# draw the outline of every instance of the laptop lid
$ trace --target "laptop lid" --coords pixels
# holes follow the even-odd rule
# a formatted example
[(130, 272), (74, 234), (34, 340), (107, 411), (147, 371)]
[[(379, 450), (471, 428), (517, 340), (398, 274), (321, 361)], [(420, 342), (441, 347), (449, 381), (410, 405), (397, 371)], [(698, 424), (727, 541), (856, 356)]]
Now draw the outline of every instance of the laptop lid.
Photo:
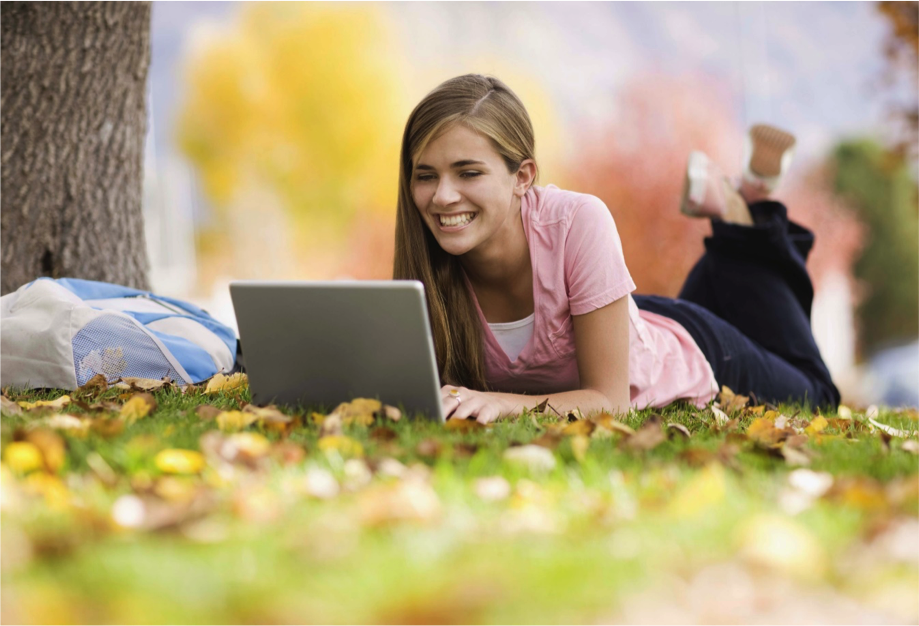
[(403, 407), (408, 416), (419, 413), (444, 421), (432, 334), (430, 330), (423, 285), (420, 281), (392, 281), (235, 281), (230, 284), (230, 292), (237, 320), (252, 400), (254, 404), (325, 405), (330, 408), (358, 397), (377, 398), (386, 404)]

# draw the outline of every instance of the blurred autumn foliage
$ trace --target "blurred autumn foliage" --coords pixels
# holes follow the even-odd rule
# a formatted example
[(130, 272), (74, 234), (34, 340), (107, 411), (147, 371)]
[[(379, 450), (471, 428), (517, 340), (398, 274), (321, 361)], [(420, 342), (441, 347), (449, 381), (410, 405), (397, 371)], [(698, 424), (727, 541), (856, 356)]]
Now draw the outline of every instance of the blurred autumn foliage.
[(882, 1), (877, 4), (880, 13), (889, 22), (890, 28), (884, 44), (884, 55), (887, 61), (887, 67), (883, 78), (888, 88), (902, 87), (902, 91), (892, 107), (892, 118), (899, 123), (899, 138), (895, 145), (894, 150), (898, 155), (916, 158), (919, 145), (919, 91), (917, 91), (917, 79), (919, 79), (919, 2), (912, 1), (906, 2)]
[[(688, 155), (693, 150), (704, 150), (730, 176), (741, 172), (742, 140), (730, 100), (722, 86), (701, 76), (673, 77), (664, 74), (644, 77), (629, 84), (610, 105), (611, 114), (604, 128), (590, 130), (582, 140), (586, 153), (570, 173), (575, 188), (604, 199), (616, 221), (628, 265), (639, 292), (677, 296), (688, 272), (704, 251), (703, 238), (711, 232), (707, 220), (688, 219), (679, 212), (679, 199), (682, 192)], [(825, 166), (818, 166), (789, 180), (776, 196), (787, 204), (791, 218), (814, 231), (817, 239), (808, 264), (817, 289), (825, 276), (837, 273), (852, 280), (853, 266), (861, 249), (864, 231), (857, 216), (834, 192), (832, 177)]]
[(610, 115), (602, 127), (583, 129), (577, 142), (584, 150), (568, 172), (572, 188), (598, 196), (610, 207), (621, 237), (626, 261), (639, 292), (676, 297), (690, 269), (703, 252), (703, 237), (711, 231), (707, 221), (690, 219), (679, 213), (679, 202), (684, 182), (687, 157), (692, 150), (702, 150), (723, 166), (740, 163), (741, 137), (736, 131), (729, 99), (718, 84), (699, 76), (676, 77), (661, 74), (643, 76), (624, 87), (610, 104)]

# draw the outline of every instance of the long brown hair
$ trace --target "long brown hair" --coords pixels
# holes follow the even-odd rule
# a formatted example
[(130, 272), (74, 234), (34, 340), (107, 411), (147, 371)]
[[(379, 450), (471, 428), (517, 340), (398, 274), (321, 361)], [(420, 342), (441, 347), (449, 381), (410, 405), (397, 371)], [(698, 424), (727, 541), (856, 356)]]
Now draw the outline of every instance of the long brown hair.
[(516, 173), (524, 159), (535, 159), (535, 140), (531, 121), (521, 101), (505, 84), (496, 78), (475, 74), (468, 74), (448, 80), (426, 95), (409, 116), (403, 136), (400, 156), (399, 189), (395, 242), (394, 279), (414, 279), (424, 283), (441, 382), (483, 390), (487, 389), (482, 331), (475, 305), (466, 286), (459, 258), (444, 251), (424, 223), (414, 202), (411, 190), (413, 159), (420, 154), (431, 140), (453, 124), (462, 123), (490, 139), (493, 146), (505, 162), (510, 173)]

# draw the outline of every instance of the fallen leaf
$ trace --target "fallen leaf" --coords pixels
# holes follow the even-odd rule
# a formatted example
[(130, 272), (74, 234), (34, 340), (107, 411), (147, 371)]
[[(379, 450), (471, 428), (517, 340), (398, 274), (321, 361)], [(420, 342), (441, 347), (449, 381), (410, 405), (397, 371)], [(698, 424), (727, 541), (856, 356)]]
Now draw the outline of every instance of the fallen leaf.
[(14, 402), (4, 395), (0, 397), (0, 412), (11, 415), (17, 415), (22, 413), (22, 408), (15, 402)]
[(811, 421), (809, 425), (805, 429), (805, 433), (812, 436), (823, 431), (828, 425), (828, 421), (822, 416), (818, 416)]
[(680, 436), (687, 440), (691, 438), (691, 434), (689, 431), (684, 425), (676, 423), (667, 423), (667, 434), (668, 438), (672, 438), (675, 436)]
[(915, 455), (919, 455), (919, 441), (910, 439), (910, 440), (905, 441), (900, 445), (901, 449), (905, 451)]
[(368, 426), (372, 424), (376, 414), (382, 413), (383, 409), (383, 405), (379, 400), (364, 398), (357, 398), (349, 402), (345, 402), (338, 405), (326, 418), (338, 417), (343, 425), (351, 425)]
[(263, 435), (252, 432), (234, 433), (227, 437), (224, 443), (224, 447), (232, 447), (232, 454), (234, 458), (243, 462), (249, 463), (265, 456), (269, 451), (271, 447), (271, 443)]
[(241, 430), (251, 425), (258, 419), (257, 416), (251, 413), (245, 413), (241, 411), (223, 411), (217, 415), (216, 420), (218, 427), (221, 431), (226, 431), (231, 432)]
[(597, 425), (593, 421), (587, 420), (578, 420), (568, 424), (562, 431), (562, 434), (568, 436), (588, 436), (593, 432)]
[(715, 420), (716, 424), (721, 426), (726, 425), (729, 421), (728, 416), (718, 407), (713, 404), (709, 408)]
[(99, 373), (90, 378), (90, 379), (76, 390), (77, 393), (85, 397), (93, 397), (104, 392), (108, 389), (108, 382), (106, 376), (103, 374)]
[(746, 409), (747, 413), (754, 416), (762, 416), (765, 411), (765, 405), (760, 405), (758, 406), (750, 407)]
[(237, 373), (227, 376), (221, 373), (218, 373), (208, 381), (204, 391), (205, 394), (214, 394), (223, 391), (229, 391), (248, 386), (248, 382), (247, 375), (243, 373)]
[(28, 411), (39, 408), (61, 409), (70, 404), (72, 398), (68, 395), (64, 395), (52, 401), (38, 401), (34, 402), (22, 401), (17, 402), (18, 406)]
[(400, 409), (396, 407), (388, 405), (384, 405), (383, 410), (386, 418), (392, 421), (398, 421), (402, 418), (402, 413)]
[(576, 460), (580, 463), (582, 463), (586, 457), (587, 451), (590, 445), (590, 440), (587, 435), (580, 435), (571, 436), (570, 443), (572, 452)]
[(202, 420), (208, 421), (216, 418), (223, 410), (211, 405), (199, 405), (195, 411), (196, 415)]
[(52, 430), (44, 428), (38, 428), (27, 432), (24, 439), (38, 448), (42, 455), (45, 470), (50, 473), (57, 473), (64, 463), (66, 456), (66, 447), (63, 438), (58, 434)]
[(781, 446), (780, 452), (787, 465), (792, 466), (809, 466), (811, 462), (811, 459), (808, 453), (802, 448), (790, 446), (786, 445)]
[(417, 523), (427, 523), (439, 518), (442, 510), (438, 496), (431, 486), (421, 480), (403, 480), (387, 485), (380, 485), (362, 492), (358, 503), (360, 519), (365, 526), (374, 527), (396, 523), (412, 522)]
[(652, 415), (641, 427), (634, 435), (624, 439), (620, 443), (621, 448), (635, 452), (651, 450), (667, 439), (662, 428), (662, 418), (658, 415)]
[(294, 465), (300, 463), (306, 456), (306, 451), (301, 445), (288, 441), (282, 441), (271, 446), (269, 456), (277, 461), (280, 465), (285, 466)]
[(563, 439), (561, 433), (548, 431), (544, 433), (530, 442), (530, 444), (540, 446), (552, 450), (556, 449)]
[(508, 481), (504, 478), (500, 476), (493, 476), (477, 479), (474, 484), (473, 489), (475, 493), (480, 499), (491, 502), (503, 500), (509, 497), (511, 493), (511, 487)]
[(120, 413), (120, 417), (130, 424), (139, 419), (143, 418), (156, 409), (157, 403), (151, 394), (147, 393), (135, 393), (122, 407)]
[(91, 425), (91, 420), (81, 418), (68, 414), (56, 414), (46, 418), (39, 423), (49, 428), (56, 430), (63, 430), (76, 437), (85, 437), (89, 430)]
[(166, 449), (161, 451), (155, 456), (154, 461), (155, 466), (161, 471), (165, 473), (176, 474), (192, 474), (200, 472), (204, 467), (205, 463), (204, 456), (200, 453), (195, 451), (182, 449)]
[(126, 384), (130, 390), (148, 392), (159, 390), (166, 386), (171, 384), (171, 380), (166, 377), (160, 380), (134, 377), (123, 377), (119, 380)]
[(692, 517), (704, 512), (710, 511), (711, 507), (724, 500), (726, 489), (726, 482), (723, 467), (717, 463), (709, 463), (692, 477), (675, 495), (669, 506), (671, 514), (680, 518)]
[(484, 429), (485, 426), (473, 419), (450, 418), (443, 424), (446, 430), (461, 432), (465, 433)]
[(546, 448), (536, 445), (531, 444), (508, 448), (503, 455), (504, 460), (509, 463), (529, 470), (536, 473), (548, 472), (555, 468), (556, 464), (556, 459), (553, 453)]
[(731, 389), (726, 386), (722, 386), (722, 389), (719, 395), (719, 404), (721, 409), (726, 413), (732, 413), (742, 409), (749, 403), (749, 397), (735, 394)]
[(544, 401), (535, 406), (532, 410), (532, 412), (539, 413), (544, 413), (545, 410), (548, 405), (548, 396)]
[(630, 436), (635, 434), (635, 430), (608, 413), (602, 413), (595, 417), (594, 420), (598, 427), (605, 429), (613, 433), (617, 433)]
[(688, 448), (678, 453), (678, 458), (680, 459), (692, 467), (701, 467), (706, 465), (716, 459), (716, 454), (709, 450), (701, 448)]
[(101, 417), (92, 419), (90, 427), (93, 432), (105, 438), (114, 437), (122, 433), (125, 425), (124, 420)]
[(272, 432), (276, 432), (286, 437), (290, 432), (294, 424), (294, 418), (284, 414), (273, 405), (265, 407), (257, 407), (251, 404), (247, 404), (243, 410), (244, 413), (251, 413), (256, 415), (258, 424), (267, 430)]
[(320, 424), (320, 437), (335, 436), (340, 436), (343, 432), (341, 416), (333, 413), (325, 417)]
[(325, 453), (336, 452), (346, 457), (363, 457), (363, 447), (355, 440), (342, 435), (324, 436), (318, 440), (318, 448)]
[(440, 456), (443, 446), (437, 439), (432, 438), (428, 438), (420, 441), (416, 448), (416, 453), (420, 456), (428, 458), (436, 458)]
[(878, 429), (887, 434), (894, 437), (907, 438), (915, 437), (919, 436), (919, 431), (909, 431), (898, 429), (881, 423), (870, 417), (868, 419), (869, 423)]
[(391, 428), (381, 426), (373, 429), (369, 435), (372, 440), (379, 441), (391, 441), (398, 438), (398, 434)]
[(754, 419), (747, 429), (746, 434), (747, 438), (759, 446), (767, 449), (776, 447), (789, 436), (785, 429), (777, 429), (773, 420), (769, 416)]
[(10, 442), (4, 450), (3, 455), (4, 462), (12, 471), (23, 474), (43, 468), (43, 458), (40, 450), (34, 444), (24, 441)]
[(453, 453), (456, 458), (468, 458), (474, 456), (478, 450), (478, 445), (471, 443), (459, 442), (453, 446)]

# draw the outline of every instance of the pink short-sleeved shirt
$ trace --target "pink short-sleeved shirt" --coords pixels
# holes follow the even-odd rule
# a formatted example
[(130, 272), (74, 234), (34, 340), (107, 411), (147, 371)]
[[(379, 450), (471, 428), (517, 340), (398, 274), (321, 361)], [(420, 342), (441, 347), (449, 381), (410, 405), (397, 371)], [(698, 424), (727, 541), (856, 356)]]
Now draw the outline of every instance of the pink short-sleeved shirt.
[(630, 393), (632, 406), (639, 408), (664, 406), (678, 399), (686, 399), (701, 407), (715, 396), (717, 387), (711, 367), (689, 333), (678, 323), (665, 317), (638, 309), (630, 295), (635, 287), (625, 263), (620, 240), (613, 218), (604, 203), (594, 196), (566, 191), (551, 185), (547, 187), (532, 187), (522, 199), (521, 212), (533, 267), (535, 320), (532, 338), (512, 363), (489, 328), (467, 279), (482, 324), (485, 346), (486, 379), (492, 390), (516, 393), (542, 394), (580, 389), (571, 316), (585, 314), (624, 297), (629, 297), (630, 335)]

